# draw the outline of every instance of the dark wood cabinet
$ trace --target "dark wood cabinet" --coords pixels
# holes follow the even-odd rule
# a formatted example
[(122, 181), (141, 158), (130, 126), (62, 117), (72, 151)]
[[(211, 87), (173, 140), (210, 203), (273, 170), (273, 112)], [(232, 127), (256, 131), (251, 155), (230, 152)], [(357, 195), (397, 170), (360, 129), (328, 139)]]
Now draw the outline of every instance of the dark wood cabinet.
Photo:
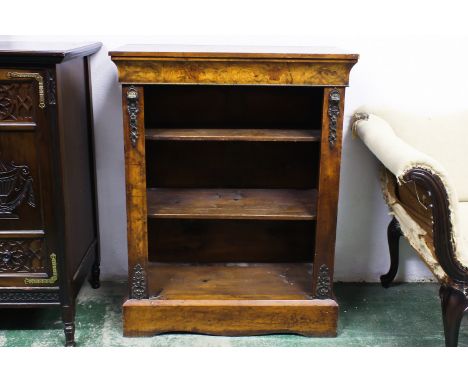
[(95, 185), (91, 95), (90, 91), (89, 56), (100, 49), (101, 44), (17, 43), (0, 42), (0, 307), (36, 307), (60, 306), (65, 327), (66, 345), (74, 345), (74, 332), (75, 298), (85, 277), (92, 271), (92, 285), (97, 288), (99, 284), (99, 263), (97, 213)]
[(357, 60), (358, 55), (307, 48), (288, 49), (258, 48), (176, 47), (143, 45), (124, 47), (109, 54), (117, 66), (122, 87), (126, 172), (129, 272), (129, 298), (123, 305), (124, 335), (131, 336), (183, 331), (225, 335), (244, 335), (268, 333), (299, 333), (305, 335), (336, 335), (338, 308), (332, 288), (344, 100), (350, 70)]

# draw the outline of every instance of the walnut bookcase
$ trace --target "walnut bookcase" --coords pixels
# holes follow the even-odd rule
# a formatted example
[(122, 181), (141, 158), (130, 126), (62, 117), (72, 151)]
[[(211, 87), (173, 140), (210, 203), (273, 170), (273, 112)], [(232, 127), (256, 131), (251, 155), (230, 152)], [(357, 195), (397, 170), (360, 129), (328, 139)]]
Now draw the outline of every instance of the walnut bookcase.
[(344, 95), (351, 69), (357, 60), (357, 55), (303, 48), (293, 51), (277, 48), (224, 49), (218, 47), (130, 45), (109, 53), (117, 66), (122, 87), (126, 172), (129, 267), (129, 298), (124, 304), (124, 334), (128, 336), (147, 335), (175, 331), (230, 335), (243, 335), (269, 333), (297, 333), (305, 335), (336, 335), (338, 308), (332, 289)]

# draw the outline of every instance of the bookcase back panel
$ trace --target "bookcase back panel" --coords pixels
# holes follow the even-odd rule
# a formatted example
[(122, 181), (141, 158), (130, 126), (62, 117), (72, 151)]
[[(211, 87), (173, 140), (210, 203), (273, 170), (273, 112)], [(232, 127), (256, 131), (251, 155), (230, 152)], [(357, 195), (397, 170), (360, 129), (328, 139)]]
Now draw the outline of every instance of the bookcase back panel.
[(161, 187), (242, 188), (295, 188), (304, 189), (317, 188), (319, 160), (319, 145), (314, 142), (303, 143), (265, 142), (185, 142), (147, 141), (146, 156), (147, 188)]
[(248, 86), (161, 85), (145, 87), (145, 124), (147, 128), (193, 127), (208, 128), (271, 128), (292, 129), (296, 128), (311, 129), (321, 129), (321, 113), (323, 94), (323, 88), (303, 87)]
[(314, 251), (315, 221), (257, 221), (235, 220), (195, 220), (173, 219), (148, 219), (148, 259), (152, 262), (280, 262), (312, 262)]

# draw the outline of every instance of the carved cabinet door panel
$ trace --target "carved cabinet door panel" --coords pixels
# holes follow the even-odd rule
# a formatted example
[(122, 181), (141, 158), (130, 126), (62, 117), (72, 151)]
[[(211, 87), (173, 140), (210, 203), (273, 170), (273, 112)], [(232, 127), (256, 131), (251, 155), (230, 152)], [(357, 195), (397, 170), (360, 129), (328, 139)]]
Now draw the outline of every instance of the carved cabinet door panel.
[(46, 277), (52, 272), (52, 264), (45, 243), (46, 222), (51, 212), (50, 191), (51, 166), (49, 150), (49, 127), (47, 121), (46, 98), (46, 80), (51, 74), (44, 70), (24, 70), (1, 68), (0, 73), (0, 285), (25, 285), (22, 276)]

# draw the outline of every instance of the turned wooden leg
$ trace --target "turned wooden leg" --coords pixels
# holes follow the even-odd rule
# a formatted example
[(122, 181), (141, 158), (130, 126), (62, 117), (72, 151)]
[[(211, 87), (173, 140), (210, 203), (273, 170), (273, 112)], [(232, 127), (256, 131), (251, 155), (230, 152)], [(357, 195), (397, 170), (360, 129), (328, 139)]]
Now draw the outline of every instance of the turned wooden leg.
[(389, 271), (385, 274), (380, 277), (381, 283), (384, 288), (388, 288), (391, 283), (394, 279), (397, 273), (399, 264), (399, 240), (402, 234), (398, 221), (394, 217), (389, 224), (387, 230), (387, 236), (390, 255), (391, 262)]
[(99, 251), (96, 251), (96, 254), (93, 265), (92, 264), (91, 275), (89, 281), (93, 289), (98, 289), (100, 286), (100, 256)]
[(468, 298), (462, 291), (447, 285), (442, 285), (440, 289), (440, 294), (445, 337), (445, 343), (447, 347), (456, 347), (458, 344), (459, 331), (461, 322), (463, 315), (468, 309)]
[(62, 309), (62, 320), (64, 325), (65, 341), (65, 346), (70, 347), (76, 346), (75, 339), (74, 340), (75, 332), (75, 308), (74, 304), (72, 305), (63, 305), (61, 309)]

